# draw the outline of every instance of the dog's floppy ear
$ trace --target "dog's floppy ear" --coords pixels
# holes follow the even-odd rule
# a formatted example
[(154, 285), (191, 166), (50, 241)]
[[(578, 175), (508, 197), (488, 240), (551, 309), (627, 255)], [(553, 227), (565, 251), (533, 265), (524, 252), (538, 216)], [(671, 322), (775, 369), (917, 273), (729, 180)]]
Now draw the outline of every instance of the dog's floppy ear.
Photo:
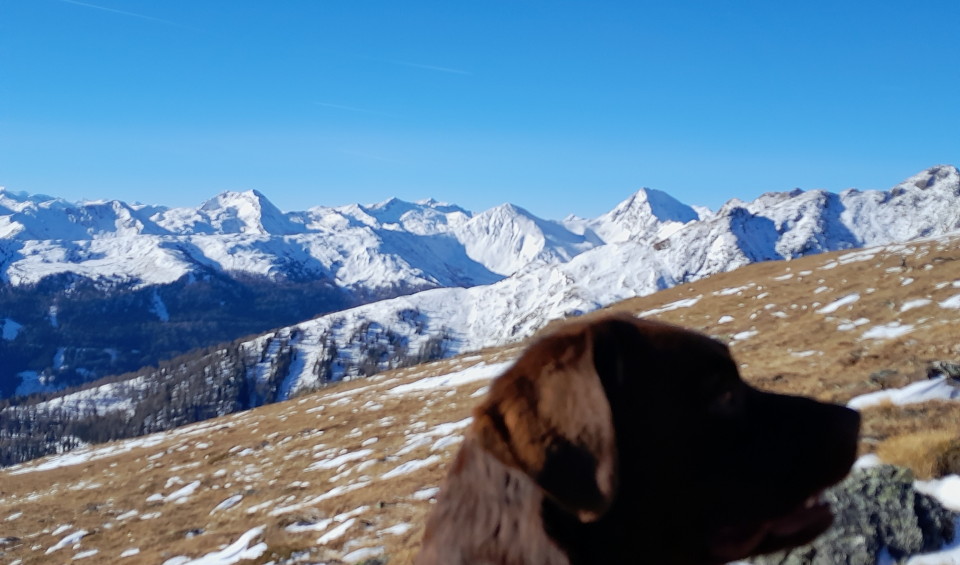
[(526, 473), (558, 504), (584, 522), (593, 522), (605, 513), (613, 501), (617, 489), (618, 471), (615, 433), (610, 405), (594, 359), (598, 333), (608, 333), (609, 329), (581, 322), (562, 329), (534, 343), (511, 368), (493, 383), (486, 401), (475, 410), (474, 431), (481, 445), (503, 463)]

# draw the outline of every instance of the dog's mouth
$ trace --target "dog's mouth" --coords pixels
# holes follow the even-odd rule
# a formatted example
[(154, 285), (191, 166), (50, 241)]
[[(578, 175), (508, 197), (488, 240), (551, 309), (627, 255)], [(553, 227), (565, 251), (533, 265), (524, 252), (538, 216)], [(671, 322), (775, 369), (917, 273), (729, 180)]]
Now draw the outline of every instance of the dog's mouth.
[(745, 558), (749, 556), (767, 553), (808, 543), (825, 531), (833, 521), (833, 514), (828, 504), (822, 500), (821, 493), (817, 492), (790, 511), (775, 518), (719, 528), (709, 539), (707, 550), (711, 560), (717, 563), (725, 563)]

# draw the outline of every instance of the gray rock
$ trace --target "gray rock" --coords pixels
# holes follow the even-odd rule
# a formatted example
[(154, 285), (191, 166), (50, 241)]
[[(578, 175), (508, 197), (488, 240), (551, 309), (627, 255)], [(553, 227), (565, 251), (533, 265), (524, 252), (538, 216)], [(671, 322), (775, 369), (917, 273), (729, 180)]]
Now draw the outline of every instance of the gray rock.
[(914, 476), (910, 470), (887, 465), (883, 465), (854, 472), (842, 482), (825, 493), (824, 497), (832, 506), (836, 515), (835, 523), (821, 536), (811, 544), (788, 551), (755, 558), (751, 562), (757, 565), (876, 565), (879, 557), (885, 553), (898, 562), (911, 555), (935, 551), (953, 541), (958, 515), (945, 509), (933, 498), (913, 489)]
[(929, 363), (927, 371), (927, 378), (934, 378), (945, 375), (955, 380), (960, 379), (960, 363), (945, 361), (934, 361)]

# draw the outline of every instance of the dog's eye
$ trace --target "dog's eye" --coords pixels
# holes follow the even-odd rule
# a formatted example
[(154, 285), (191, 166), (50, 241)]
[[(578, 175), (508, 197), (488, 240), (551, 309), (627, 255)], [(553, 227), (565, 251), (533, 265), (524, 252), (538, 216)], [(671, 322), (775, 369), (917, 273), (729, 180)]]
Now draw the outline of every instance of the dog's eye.
[(710, 403), (710, 412), (719, 415), (732, 415), (736, 410), (738, 406), (738, 396), (734, 390), (725, 390), (714, 396)]

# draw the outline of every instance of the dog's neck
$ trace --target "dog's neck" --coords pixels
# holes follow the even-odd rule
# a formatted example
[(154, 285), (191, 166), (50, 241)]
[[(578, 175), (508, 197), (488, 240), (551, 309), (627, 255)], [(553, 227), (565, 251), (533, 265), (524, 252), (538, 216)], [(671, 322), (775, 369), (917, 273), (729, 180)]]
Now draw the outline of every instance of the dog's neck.
[(440, 499), (427, 524), (427, 532), (417, 565), (495, 564), (500, 565), (569, 565), (569, 559), (548, 537), (541, 526), (542, 493), (529, 477), (519, 471), (507, 467), (479, 446), (471, 434), (467, 434), (459, 453), (451, 465), (451, 469), (439, 495)]

